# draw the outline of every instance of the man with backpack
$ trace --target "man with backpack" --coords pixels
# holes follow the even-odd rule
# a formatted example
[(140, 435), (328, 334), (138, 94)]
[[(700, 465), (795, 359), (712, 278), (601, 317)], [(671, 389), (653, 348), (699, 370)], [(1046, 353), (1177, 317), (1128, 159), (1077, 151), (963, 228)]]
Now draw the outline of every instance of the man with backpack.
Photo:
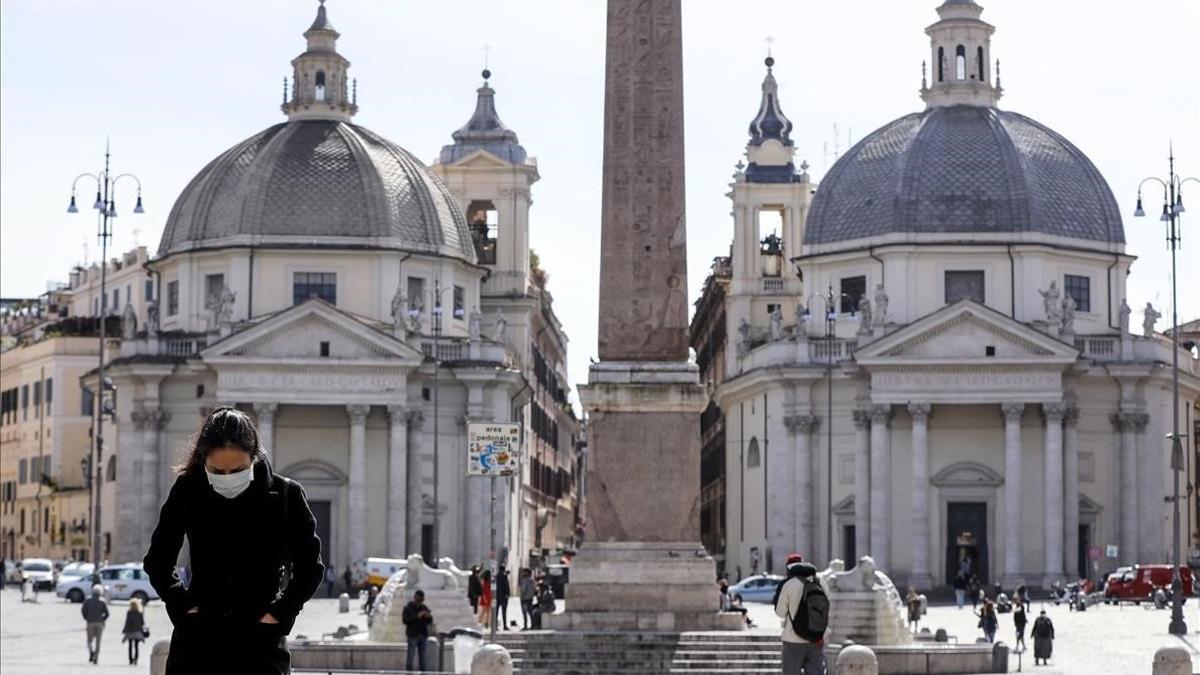
[(777, 587), (774, 602), (775, 612), (782, 622), (782, 654), (784, 675), (825, 675), (827, 671), (824, 653), (824, 635), (828, 625), (830, 607), (828, 597), (816, 576), (816, 568), (803, 560), (801, 554), (793, 553), (786, 558), (787, 578)]

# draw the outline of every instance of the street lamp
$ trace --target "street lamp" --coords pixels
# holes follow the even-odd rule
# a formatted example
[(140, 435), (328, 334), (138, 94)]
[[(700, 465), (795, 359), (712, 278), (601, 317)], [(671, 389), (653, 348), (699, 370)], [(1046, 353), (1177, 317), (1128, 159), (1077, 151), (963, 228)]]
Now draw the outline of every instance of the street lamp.
[(1173, 518), (1172, 609), (1169, 633), (1175, 635), (1186, 635), (1187, 630), (1182, 607), (1181, 579), (1179, 572), (1179, 561), (1181, 557), (1181, 546), (1179, 529), (1180, 517), (1180, 485), (1179, 472), (1184, 468), (1184, 458), (1179, 426), (1179, 377), (1178, 354), (1179, 327), (1177, 309), (1176, 252), (1181, 241), (1177, 226), (1180, 216), (1185, 210), (1182, 197), (1182, 184), (1191, 181), (1200, 182), (1197, 178), (1184, 178), (1175, 173), (1173, 147), (1169, 151), (1169, 172), (1166, 180), (1155, 177), (1144, 178), (1139, 185), (1135, 217), (1144, 217), (1141, 189), (1144, 184), (1153, 181), (1163, 186), (1163, 203), (1160, 221), (1168, 224), (1166, 240), (1171, 252), (1172, 268), (1172, 404), (1173, 422), (1172, 433), (1167, 436), (1172, 440), (1171, 463), (1173, 474)]
[[(836, 338), (837, 302), (846, 298), (850, 301), (851, 317), (855, 317), (856, 299), (845, 292), (836, 297), (830, 282), (825, 297), (815, 293), (809, 295), (803, 318), (807, 322), (810, 318), (813, 298), (822, 300), (824, 305), (825, 334), (823, 338), (826, 343), (827, 366), (826, 370), (827, 398), (826, 421), (825, 419), (827, 448), (826, 505), (826, 537), (827, 559), (833, 559), (832, 494), (832, 476), (833, 472), (832, 455), (832, 417), (833, 407), (832, 376), (834, 365), (834, 355), (833, 342)], [(802, 278), (798, 264), (796, 274)]]
[[(454, 288), (442, 289), (440, 285), (440, 279), (435, 278), (435, 289), (422, 292), (432, 294), (431, 328), (433, 337), (432, 358), (434, 366), (433, 391), (433, 453), (434, 457), (433, 468), (433, 522), (431, 542), (432, 560), (438, 560), (439, 552), (439, 521), (440, 517), (439, 498), (439, 469), (440, 463), (439, 440), (440, 340), (442, 332), (442, 292)], [(409, 316), (415, 319), (423, 312), (423, 304), (409, 308)], [(462, 318), (460, 308), (453, 308), (456, 318)]]
[(98, 373), (97, 379), (99, 392), (94, 401), (93, 417), (94, 421), (93, 450), (94, 460), (88, 470), (96, 473), (89, 499), (91, 523), (91, 545), (93, 562), (98, 564), (101, 558), (101, 503), (103, 432), (105, 377), (105, 357), (107, 302), (107, 245), (112, 236), (111, 221), (117, 217), (115, 185), (124, 178), (132, 179), (137, 187), (137, 199), (134, 214), (144, 213), (140, 180), (135, 176), (128, 173), (113, 175), (110, 168), (110, 150), (107, 142), (104, 158), (104, 169), (96, 174), (82, 173), (73, 181), (70, 200), (67, 212), (71, 214), (78, 213), (76, 198), (79, 181), (87, 177), (95, 180), (97, 187), (96, 198), (92, 208), (99, 212), (99, 237), (101, 246), (101, 266)]

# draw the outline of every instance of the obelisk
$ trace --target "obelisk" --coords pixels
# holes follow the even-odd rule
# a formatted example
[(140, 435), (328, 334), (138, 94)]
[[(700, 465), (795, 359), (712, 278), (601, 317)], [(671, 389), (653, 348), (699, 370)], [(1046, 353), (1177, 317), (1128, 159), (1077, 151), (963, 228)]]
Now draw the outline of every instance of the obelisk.
[(608, 0), (607, 17), (600, 296), (599, 301), (599, 362), (590, 367), (588, 384), (581, 387), (581, 400), (589, 413), (588, 530), (567, 586), (566, 613), (549, 618), (552, 628), (674, 631), (741, 627), (737, 616), (718, 615), (718, 595), (714, 592), (715, 564), (699, 544), (700, 466), (699, 414), (708, 402), (695, 365), (688, 362), (681, 0)]

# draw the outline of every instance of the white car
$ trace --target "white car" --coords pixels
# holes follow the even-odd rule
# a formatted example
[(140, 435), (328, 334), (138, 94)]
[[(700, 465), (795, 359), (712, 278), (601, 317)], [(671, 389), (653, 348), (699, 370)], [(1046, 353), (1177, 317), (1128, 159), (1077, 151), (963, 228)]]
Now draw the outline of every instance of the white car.
[(86, 562), (72, 562), (65, 565), (60, 572), (59, 581), (60, 584), (65, 582), (74, 581), (83, 578), (89, 578), (95, 569), (95, 564)]
[(31, 581), (35, 589), (40, 590), (51, 590), (54, 586), (54, 570), (53, 563), (50, 559), (38, 558), (26, 558), (21, 563), (21, 571), (23, 576)]
[[(141, 564), (129, 563), (102, 567), (99, 571), (100, 581), (106, 597), (111, 600), (125, 600), (136, 597), (144, 604), (150, 600), (159, 598)], [(89, 575), (72, 581), (60, 582), (56, 590), (57, 596), (73, 602), (81, 602), (91, 594), (92, 581)]]

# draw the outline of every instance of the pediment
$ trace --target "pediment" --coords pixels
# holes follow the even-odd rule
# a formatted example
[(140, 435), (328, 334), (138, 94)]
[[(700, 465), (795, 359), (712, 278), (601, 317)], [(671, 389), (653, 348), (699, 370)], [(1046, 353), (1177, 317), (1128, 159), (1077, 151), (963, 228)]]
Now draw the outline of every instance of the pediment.
[[(253, 361), (338, 360), (361, 360), (397, 359), (403, 364), (419, 365), (423, 356), (410, 346), (368, 325), (321, 299), (314, 298), (268, 318), (256, 325), (212, 345), (201, 354), (206, 360), (212, 362), (235, 360)], [(328, 356), (322, 355), (322, 343), (328, 343)]]
[(478, 168), (506, 168), (512, 166), (512, 164), (482, 149), (477, 149), (452, 164), (457, 167)]
[(931, 484), (940, 487), (997, 487), (1003, 484), (1003, 477), (994, 470), (987, 466), (976, 462), (960, 462), (945, 467), (930, 479)]
[(861, 348), (855, 353), (855, 360), (863, 366), (902, 363), (936, 363), (959, 362), (1021, 363), (1040, 362), (1066, 364), (1074, 362), (1079, 354), (1075, 348), (973, 301), (963, 300), (924, 317), (894, 333)]

